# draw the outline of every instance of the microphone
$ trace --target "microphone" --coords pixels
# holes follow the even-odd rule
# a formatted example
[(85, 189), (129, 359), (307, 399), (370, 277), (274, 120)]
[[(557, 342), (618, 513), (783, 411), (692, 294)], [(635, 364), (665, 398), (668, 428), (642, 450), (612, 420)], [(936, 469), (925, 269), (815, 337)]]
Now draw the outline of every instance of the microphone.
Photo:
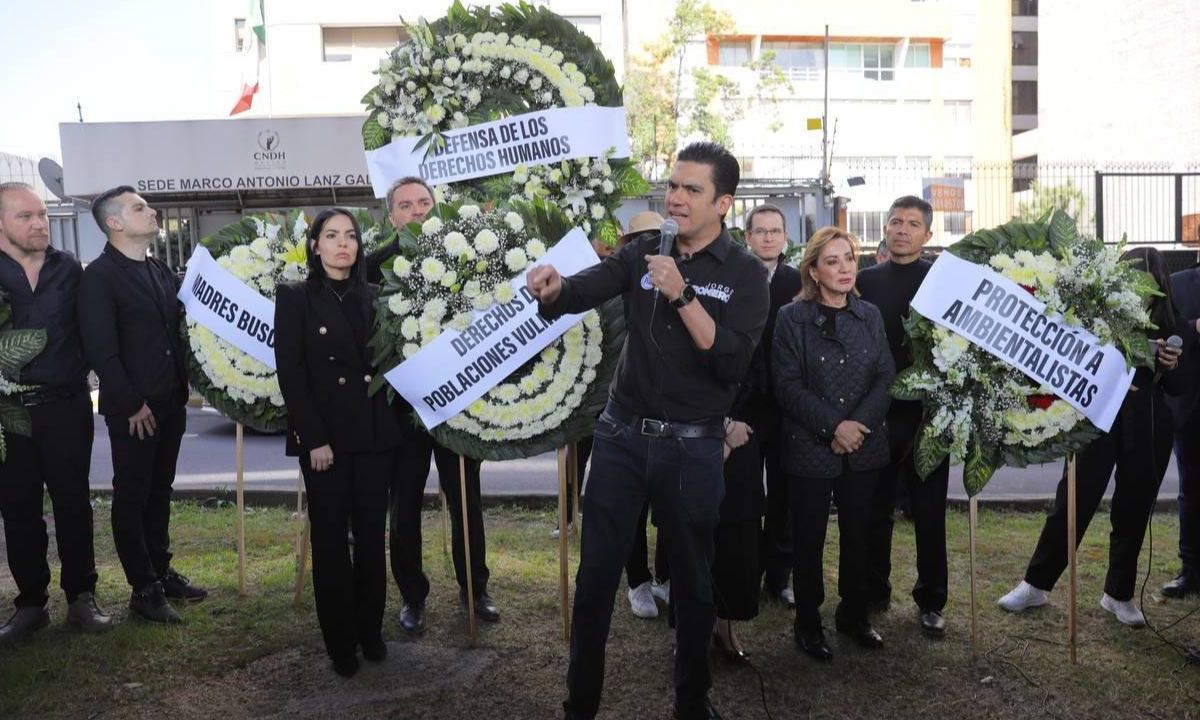
[[(1183, 345), (1183, 339), (1178, 335), (1173, 333), (1166, 341), (1166, 346), (1177, 349), (1181, 349)], [(1159, 381), (1165, 371), (1160, 369), (1157, 372), (1154, 379), (1155, 383)], [(1155, 349), (1157, 350), (1157, 343)]]
[(679, 229), (678, 223), (673, 219), (669, 218), (663, 221), (660, 230), (660, 255), (669, 256)]

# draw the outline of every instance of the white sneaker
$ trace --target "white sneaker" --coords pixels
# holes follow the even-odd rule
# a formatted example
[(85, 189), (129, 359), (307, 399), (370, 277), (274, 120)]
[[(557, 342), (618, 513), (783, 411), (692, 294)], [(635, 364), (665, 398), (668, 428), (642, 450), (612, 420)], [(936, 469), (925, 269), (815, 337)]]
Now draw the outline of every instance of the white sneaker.
[(1119, 601), (1104, 593), (1099, 604), (1103, 609), (1113, 614), (1120, 623), (1135, 628), (1146, 627), (1146, 620), (1140, 609), (1131, 601)]
[[(552, 531), (551, 536), (552, 538), (557, 539), (560, 537), (560, 528), (557, 527)], [(576, 533), (573, 525), (574, 524), (568, 523), (568, 536), (572, 536)]]
[(658, 609), (651, 590), (651, 583), (647, 581), (628, 591), (628, 597), (633, 614), (639, 618), (652, 619), (658, 617)]
[(654, 580), (651, 586), (651, 591), (654, 597), (666, 604), (669, 604), (670, 590), (670, 579), (660, 584), (657, 580)]
[(1046, 592), (1031, 585), (1025, 581), (1021, 581), (1018, 586), (998, 600), (997, 604), (1003, 609), (1009, 612), (1018, 613), (1030, 608), (1044, 605), (1048, 602)]

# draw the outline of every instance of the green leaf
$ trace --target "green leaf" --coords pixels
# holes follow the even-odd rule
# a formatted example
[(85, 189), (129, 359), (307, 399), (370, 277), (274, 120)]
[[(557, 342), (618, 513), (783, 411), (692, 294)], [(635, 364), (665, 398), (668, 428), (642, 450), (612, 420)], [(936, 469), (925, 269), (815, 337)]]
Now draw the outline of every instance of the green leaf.
[(977, 442), (973, 442), (964, 461), (963, 480), (964, 487), (969, 497), (973, 497), (982, 491), (996, 470), (996, 463), (987, 457), (981, 445)]
[(42, 329), (0, 330), (0, 372), (14, 380), (19, 380), (20, 370), (44, 349), (46, 341), (46, 331)]
[(1057, 246), (1070, 246), (1076, 244), (1079, 238), (1077, 226), (1073, 219), (1066, 213), (1060, 210), (1055, 210), (1050, 218), (1049, 227), (1049, 238)]
[(27, 410), (8, 397), (0, 401), (0, 430), (4, 433), (11, 433), (27, 437), (32, 435), (31, 420)]
[(645, 180), (633, 165), (626, 162), (614, 166), (614, 182), (623, 196), (634, 197), (646, 194), (652, 189), (649, 182)]
[(931, 434), (923, 429), (918, 440), (913, 456), (915, 468), (920, 479), (924, 480), (941, 465), (949, 453), (949, 449), (945, 447), (940, 437)]
[(365, 149), (370, 150), (374, 150), (383, 147), (389, 143), (391, 139), (389, 133), (378, 122), (379, 112), (369, 115), (363, 126), (362, 135)]
[(903, 387), (908, 378), (922, 371), (922, 368), (915, 366), (910, 366), (898, 374), (895, 378), (889, 390), (890, 395), (895, 399), (909, 401), (917, 401), (922, 399), (923, 393)]

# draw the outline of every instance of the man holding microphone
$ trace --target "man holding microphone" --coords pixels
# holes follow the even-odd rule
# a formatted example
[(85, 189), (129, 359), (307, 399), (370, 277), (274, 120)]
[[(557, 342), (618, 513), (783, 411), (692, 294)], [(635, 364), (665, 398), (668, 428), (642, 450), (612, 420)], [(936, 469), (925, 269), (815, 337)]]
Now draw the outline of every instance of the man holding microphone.
[[(588, 310), (615, 296), (623, 295), (628, 313), (628, 332), (605, 411), (597, 421), (588, 491), (584, 500), (585, 525), (575, 595), (565, 718), (593, 718), (598, 710), (603, 680), (605, 647), (617, 588), (642, 506), (649, 499), (659, 531), (667, 534), (676, 617), (675, 718), (720, 718), (707, 698), (712, 676), (707, 653), (715, 617), (710, 567), (713, 554), (713, 536), (724, 486), (722, 473), (725, 419), (760, 336), (768, 310), (768, 290), (764, 265), (732, 242), (722, 220), (732, 206), (740, 172), (736, 159), (719, 144), (703, 142), (691, 144), (679, 153), (668, 184), (663, 242), (653, 236), (633, 241), (600, 263), (566, 279), (550, 266), (535, 266), (526, 277), (530, 291), (539, 299), (539, 314), (548, 319)], [(671, 223), (677, 224), (677, 239), (668, 245)]]

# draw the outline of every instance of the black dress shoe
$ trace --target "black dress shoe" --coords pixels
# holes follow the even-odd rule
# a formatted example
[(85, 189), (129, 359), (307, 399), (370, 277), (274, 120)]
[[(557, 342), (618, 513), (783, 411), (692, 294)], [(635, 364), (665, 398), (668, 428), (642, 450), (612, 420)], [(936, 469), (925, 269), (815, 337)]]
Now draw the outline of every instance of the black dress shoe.
[(677, 707), (673, 707), (673, 717), (677, 720), (722, 720), (722, 716), (717, 711), (710, 700), (706, 698), (702, 707), (696, 712), (685, 714), (681, 713)]
[(739, 650), (731, 645), (727, 644), (720, 634), (714, 631), (712, 635), (712, 644), (722, 657), (732, 662), (745, 664), (749, 662), (749, 653), (744, 650)]
[[(474, 612), (477, 617), (486, 622), (494, 623), (500, 621), (500, 613), (499, 608), (486, 592), (474, 598)], [(467, 605), (465, 592), (460, 590), (460, 600), (465, 607)]]
[(851, 637), (860, 647), (868, 649), (881, 649), (884, 643), (882, 638), (867, 620), (857, 622), (847, 621), (839, 618), (835, 621), (837, 631)]
[(175, 624), (183, 622), (182, 618), (166, 599), (162, 586), (156, 582), (141, 591), (132, 593), (129, 603), (131, 613), (147, 621), (168, 624)]
[(207, 597), (207, 590), (191, 584), (189, 579), (170, 568), (160, 579), (163, 592), (167, 598), (179, 599), (189, 602), (199, 602)]
[(1193, 573), (1183, 572), (1172, 580), (1162, 586), (1161, 593), (1164, 597), (1179, 599), (1194, 593), (1200, 593), (1200, 573)]
[(387, 646), (381, 637), (366, 641), (361, 642), (363, 656), (366, 660), (377, 663), (385, 660), (387, 656)]
[(407, 634), (414, 635), (418, 635), (424, 633), (426, 629), (425, 614), (425, 607), (424, 603), (405, 603), (401, 610), (399, 623), (401, 627)]
[(25, 640), (35, 632), (47, 626), (50, 619), (47, 610), (40, 606), (33, 607), (29, 606), (24, 606), (18, 608), (6, 623), (0, 627), (0, 644), (7, 644), (19, 642)]
[(355, 675), (358, 671), (360, 667), (360, 663), (356, 655), (349, 655), (349, 656), (332, 659), (332, 667), (337, 674), (345, 678), (349, 678)]
[(823, 628), (819, 627), (812, 631), (795, 634), (795, 641), (802, 651), (818, 661), (827, 662), (832, 660), (834, 656), (828, 644)]
[(946, 622), (942, 615), (937, 611), (921, 611), (919, 615), (919, 620), (923, 633), (932, 637), (944, 637), (946, 633)]

